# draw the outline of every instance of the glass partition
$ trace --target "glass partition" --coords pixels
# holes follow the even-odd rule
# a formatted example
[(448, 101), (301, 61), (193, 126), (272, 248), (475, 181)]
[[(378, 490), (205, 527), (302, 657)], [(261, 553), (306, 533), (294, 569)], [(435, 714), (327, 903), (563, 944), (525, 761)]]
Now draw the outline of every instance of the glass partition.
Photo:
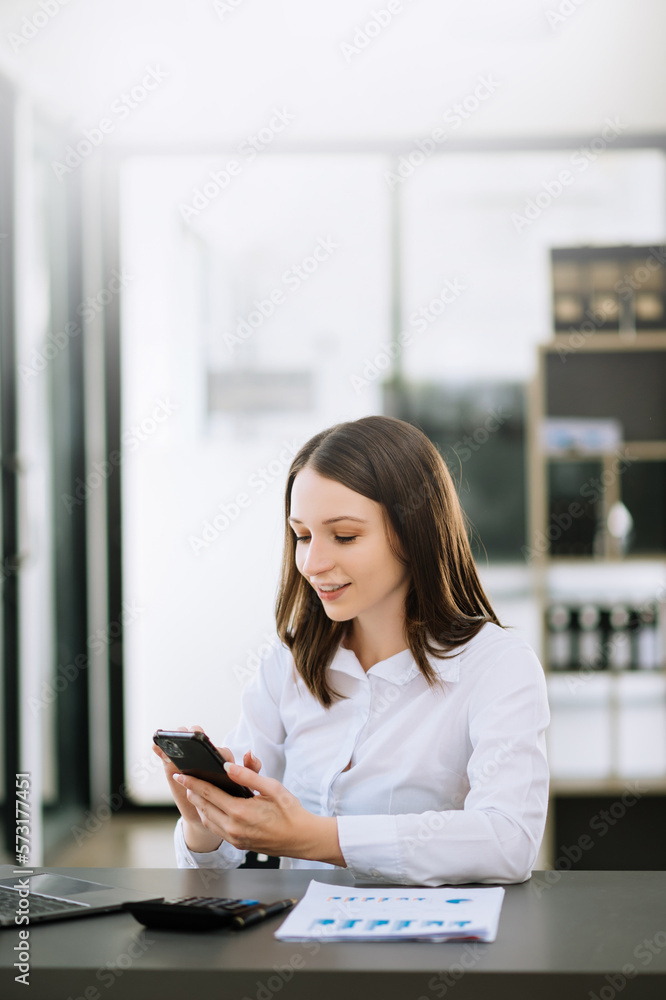
[[(281, 491), (292, 455), (311, 434), (335, 422), (386, 410), (419, 423), (443, 449), (481, 542), (475, 550), (482, 566), (521, 560), (525, 534), (525, 385), (535, 372), (538, 343), (550, 339), (550, 247), (589, 241), (642, 243), (663, 240), (665, 169), (661, 152), (608, 150), (587, 171), (576, 167), (575, 152), (453, 154), (431, 157), (403, 183), (395, 183), (395, 162), (386, 155), (265, 155), (233, 176), (229, 158), (132, 157), (123, 165), (121, 190), (122, 266), (126, 281), (122, 319), (122, 389), (123, 589), (128, 618), (124, 633), (125, 749), (132, 798), (141, 803), (167, 802), (161, 772), (149, 764), (153, 729), (198, 723), (220, 740), (236, 719), (241, 689), (274, 639), (272, 614), (281, 550)], [(520, 583), (529, 639), (539, 647), (525, 579)], [(574, 178), (558, 196), (538, 197), (564, 169)]]

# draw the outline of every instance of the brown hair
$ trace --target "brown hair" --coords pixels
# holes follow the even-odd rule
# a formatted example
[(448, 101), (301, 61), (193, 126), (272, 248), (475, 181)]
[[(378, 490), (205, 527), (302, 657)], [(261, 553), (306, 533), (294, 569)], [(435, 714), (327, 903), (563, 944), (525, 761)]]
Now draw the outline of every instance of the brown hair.
[[(412, 579), (405, 603), (405, 638), (414, 659), (430, 686), (439, 680), (427, 656), (442, 658), (470, 640), (487, 621), (500, 625), (480, 582), (469, 545), (465, 519), (449, 470), (435, 445), (414, 425), (388, 416), (370, 416), (354, 421), (337, 424), (315, 435), (296, 454), (290, 468), (285, 489), (285, 534), (281, 578), (275, 609), (278, 636), (291, 650), (297, 670), (312, 694), (327, 708), (339, 695), (330, 687), (327, 669), (350, 623), (330, 621), (314, 589), (295, 566), (296, 540), (289, 523), (292, 487), (296, 475), (307, 466), (319, 474), (383, 505), (390, 543), (397, 558), (409, 565)], [(403, 558), (390, 539), (392, 532), (404, 553)]]

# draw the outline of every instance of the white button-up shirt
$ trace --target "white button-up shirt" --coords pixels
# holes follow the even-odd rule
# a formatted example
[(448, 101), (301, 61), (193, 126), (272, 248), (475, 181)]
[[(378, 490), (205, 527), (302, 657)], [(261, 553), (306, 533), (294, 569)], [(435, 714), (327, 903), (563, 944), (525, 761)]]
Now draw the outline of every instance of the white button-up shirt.
[[(525, 881), (530, 875), (543, 836), (548, 800), (548, 770), (544, 735), (549, 718), (545, 678), (536, 654), (525, 641), (489, 622), (449, 659), (430, 658), (442, 684), (429, 688), (408, 649), (377, 663), (365, 673), (353, 651), (340, 646), (329, 668), (331, 683), (344, 697), (326, 709), (313, 697), (297, 674), (290, 651), (280, 644), (264, 661), (243, 692), (240, 722), (224, 742), (239, 762), (248, 748), (262, 761), (262, 773), (280, 780), (312, 814), (337, 817), (340, 848), (348, 869), (356, 879), (431, 886), (465, 882), (508, 883)], [(181, 819), (174, 834), (178, 867), (230, 868), (242, 863), (246, 853), (225, 842), (210, 853), (192, 853), (185, 844)], [(335, 868), (325, 863), (282, 857), (281, 868)]]

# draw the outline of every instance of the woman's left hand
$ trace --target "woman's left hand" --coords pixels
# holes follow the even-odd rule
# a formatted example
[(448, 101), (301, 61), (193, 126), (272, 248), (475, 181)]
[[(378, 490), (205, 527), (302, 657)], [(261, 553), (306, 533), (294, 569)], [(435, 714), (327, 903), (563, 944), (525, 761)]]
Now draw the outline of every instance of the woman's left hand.
[(252, 769), (236, 764), (227, 764), (226, 769), (231, 779), (257, 793), (251, 799), (233, 796), (205, 781), (181, 774), (174, 775), (173, 779), (186, 787), (188, 800), (195, 806), (204, 827), (212, 831), (237, 848), (275, 856), (283, 856), (322, 861), (346, 867), (339, 845), (336, 818), (316, 816), (304, 808), (296, 797), (277, 780), (258, 774)]

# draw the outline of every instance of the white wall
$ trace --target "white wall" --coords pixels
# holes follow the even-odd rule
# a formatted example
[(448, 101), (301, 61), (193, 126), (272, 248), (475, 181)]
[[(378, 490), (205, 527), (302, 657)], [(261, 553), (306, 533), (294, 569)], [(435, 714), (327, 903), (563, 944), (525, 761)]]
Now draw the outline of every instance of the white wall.
[(621, 118), (634, 133), (665, 129), (666, 60), (662, 56), (666, 31), (666, 5), (660, 0), (402, 0), (400, 12), (372, 39), (364, 32), (374, 10), (382, 10), (387, 4), (340, 0), (331, 5), (304, 0), (192, 0), (72, 0), (48, 18), (34, 0), (5, 0), (0, 7), (0, 68), (24, 82), (77, 130), (96, 125), (122, 93), (139, 83), (148, 66), (160, 66), (169, 76), (123, 120), (112, 114), (116, 127), (105, 143), (168, 141), (185, 148), (198, 142), (237, 141), (263, 125), (274, 104), (287, 106), (298, 118), (289, 129), (288, 142), (409, 139), (428, 134), (446, 111), (473, 91), (480, 76), (491, 76), (500, 86), (464, 126), (465, 136), (564, 133), (596, 134), (607, 115)]
[[(353, 419), (380, 409), (379, 379), (357, 394), (348, 376), (375, 352), (389, 330), (388, 196), (380, 158), (301, 157), (295, 162), (259, 161), (235, 180), (233, 190), (211, 203), (189, 228), (178, 208), (221, 160), (146, 158), (129, 161), (123, 172), (122, 263), (128, 279), (122, 311), (123, 459), (123, 547), (125, 599), (140, 610), (124, 632), (128, 770), (135, 798), (144, 802), (164, 799), (162, 768), (149, 773), (139, 765), (149, 752), (153, 730), (200, 723), (219, 743), (236, 720), (241, 690), (251, 673), (256, 651), (274, 635), (273, 607), (282, 548), (282, 495), (288, 468), (297, 450), (313, 433), (340, 420)], [(245, 366), (271, 372), (300, 371), (312, 374), (312, 406), (304, 411), (207, 415), (206, 370), (241, 371)], [(258, 300), (268, 301), (273, 290), (283, 295), (278, 307), (241, 346), (225, 342)], [(298, 286), (283, 276), (309, 255), (320, 240), (334, 248)], [(149, 422), (160, 400), (169, 405), (157, 425)]]

